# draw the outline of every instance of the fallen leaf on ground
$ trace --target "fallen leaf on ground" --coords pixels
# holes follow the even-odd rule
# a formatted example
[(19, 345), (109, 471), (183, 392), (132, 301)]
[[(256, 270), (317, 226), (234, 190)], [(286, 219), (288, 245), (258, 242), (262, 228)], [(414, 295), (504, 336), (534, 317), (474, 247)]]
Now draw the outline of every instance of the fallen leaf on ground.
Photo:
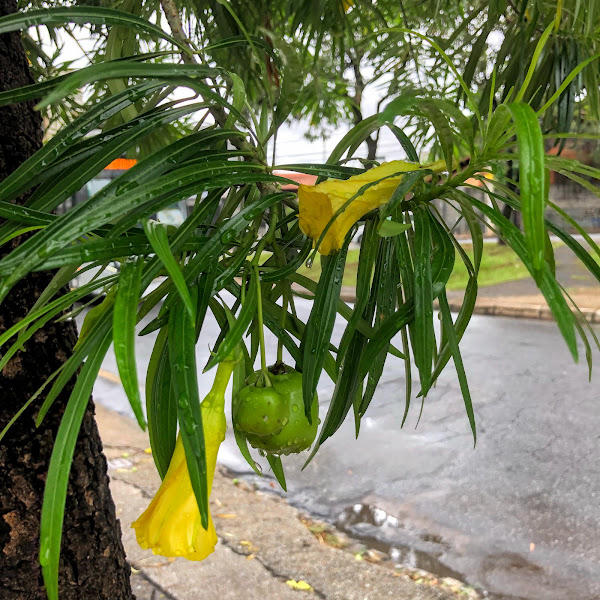
[(287, 583), (286, 584), (293, 589), (297, 590), (306, 591), (313, 591), (313, 588), (305, 581), (301, 580), (297, 581), (293, 580), (289, 580), (285, 582)]

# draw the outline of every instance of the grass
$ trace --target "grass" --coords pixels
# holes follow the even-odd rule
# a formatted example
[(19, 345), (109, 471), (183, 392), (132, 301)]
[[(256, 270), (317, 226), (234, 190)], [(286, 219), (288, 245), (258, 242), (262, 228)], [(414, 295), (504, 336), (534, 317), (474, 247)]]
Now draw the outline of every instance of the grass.
[[(495, 244), (485, 244), (479, 275), (479, 287), (484, 287), (510, 281), (520, 280), (529, 277), (529, 273), (513, 251), (508, 247)], [(447, 290), (461, 290), (466, 287), (468, 280), (468, 272), (457, 253), (454, 270), (447, 285)], [(343, 286), (355, 287), (356, 279), (359, 253), (358, 249), (349, 250), (343, 280)], [(298, 272), (316, 281), (317, 281), (321, 272), (319, 260), (315, 260), (311, 269), (303, 265)], [(473, 258), (472, 248), (471, 244), (465, 244), (463, 248), (470, 258)]]

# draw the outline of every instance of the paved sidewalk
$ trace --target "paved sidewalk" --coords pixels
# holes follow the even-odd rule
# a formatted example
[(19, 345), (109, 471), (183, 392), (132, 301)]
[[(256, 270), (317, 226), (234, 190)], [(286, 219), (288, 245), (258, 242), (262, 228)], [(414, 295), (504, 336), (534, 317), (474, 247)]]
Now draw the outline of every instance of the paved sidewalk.
[[(258, 491), (217, 469), (211, 497), (211, 509), (220, 541), (213, 556), (199, 563), (161, 557), (139, 548), (130, 525), (146, 507), (160, 483), (150, 454), (145, 451), (148, 446), (147, 436), (130, 419), (96, 405), (97, 418), (109, 466), (111, 487), (123, 533), (123, 538), (128, 558), (134, 570), (132, 581), (137, 600), (234, 600), (295, 600), (312, 597), (330, 600), (380, 600), (386, 598), (409, 600), (450, 600), (480, 597), (474, 591), (451, 579), (438, 579), (429, 574), (396, 568), (390, 563), (385, 565), (358, 559), (353, 552), (333, 547), (345, 545), (329, 526), (311, 521), (280, 497)], [(302, 581), (311, 585), (308, 591), (293, 589), (291, 581)], [(385, 558), (367, 551), (361, 554), (379, 562)]]

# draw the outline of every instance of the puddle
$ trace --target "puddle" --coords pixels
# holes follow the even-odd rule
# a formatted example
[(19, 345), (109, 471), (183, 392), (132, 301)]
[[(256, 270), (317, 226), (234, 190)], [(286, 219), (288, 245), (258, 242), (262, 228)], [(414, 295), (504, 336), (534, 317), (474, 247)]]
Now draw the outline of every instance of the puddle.
[(425, 546), (431, 546), (427, 551), (416, 548), (411, 545), (390, 541), (390, 538), (400, 538), (394, 535), (390, 530), (405, 530), (404, 526), (396, 517), (377, 507), (369, 504), (355, 504), (343, 511), (335, 521), (335, 526), (348, 535), (363, 542), (370, 547), (385, 553), (397, 564), (427, 571), (441, 577), (450, 577), (464, 581), (464, 575), (448, 567), (440, 559), (448, 547), (441, 537), (431, 534), (425, 534), (418, 536)]

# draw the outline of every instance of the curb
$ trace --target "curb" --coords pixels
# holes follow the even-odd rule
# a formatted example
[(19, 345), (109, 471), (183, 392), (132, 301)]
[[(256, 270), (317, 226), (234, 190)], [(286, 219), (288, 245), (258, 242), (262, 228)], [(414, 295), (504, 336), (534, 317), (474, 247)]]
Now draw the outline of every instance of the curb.
[[(490, 297), (480, 296), (477, 300), (473, 313), (478, 315), (533, 319), (548, 320), (555, 320), (550, 308), (546, 304), (540, 303), (504, 303), (497, 297)], [(572, 309), (572, 312), (577, 316), (581, 313), (590, 324), (600, 324), (600, 309), (588, 308), (579, 307), (579, 311)], [(356, 298), (354, 288), (350, 287), (343, 287), (340, 294), (340, 298), (345, 302), (355, 302)], [(448, 298), (448, 302), (452, 312), (459, 312), (462, 306), (462, 299), (456, 299)], [(435, 305), (437, 309), (437, 301)]]
[[(547, 320), (551, 321), (555, 318), (548, 305), (538, 304), (504, 304), (498, 303), (495, 300), (491, 302), (482, 302), (478, 301), (475, 306), (473, 313), (479, 315), (534, 319)], [(589, 323), (596, 324), (600, 323), (600, 310), (584, 308), (580, 308), (579, 311), (572, 309), (573, 314), (577, 316), (580, 314), (584, 316)], [(461, 301), (449, 299), (448, 303), (452, 312), (457, 312), (461, 309), (462, 305)]]

